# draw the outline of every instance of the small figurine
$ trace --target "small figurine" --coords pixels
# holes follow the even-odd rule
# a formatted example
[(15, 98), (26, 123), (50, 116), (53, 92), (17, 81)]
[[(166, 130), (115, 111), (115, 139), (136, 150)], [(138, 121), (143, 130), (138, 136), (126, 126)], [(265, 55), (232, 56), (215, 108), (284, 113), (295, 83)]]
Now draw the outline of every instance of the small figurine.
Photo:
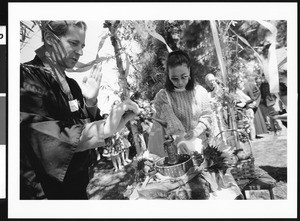
[(122, 153), (121, 147), (122, 149), (119, 139), (118, 140), (115, 134), (114, 136), (107, 138), (106, 139), (106, 146), (103, 151), (103, 156), (106, 157), (110, 158), (113, 164), (114, 170), (116, 172), (122, 169), (123, 169), (122, 158), (121, 151)]
[(123, 165), (128, 165), (126, 164), (131, 163), (131, 160), (129, 158), (129, 150), (131, 146), (131, 144), (128, 139), (129, 131), (126, 126), (125, 128), (120, 131), (120, 138), (119, 138), (121, 142), (122, 147), (121, 158), (123, 162)]

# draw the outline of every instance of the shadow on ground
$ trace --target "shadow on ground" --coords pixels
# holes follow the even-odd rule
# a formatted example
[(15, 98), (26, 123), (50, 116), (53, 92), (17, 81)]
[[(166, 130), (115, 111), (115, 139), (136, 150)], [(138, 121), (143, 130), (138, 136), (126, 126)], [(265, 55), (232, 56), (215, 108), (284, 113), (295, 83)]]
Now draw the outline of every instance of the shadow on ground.
[(122, 200), (126, 199), (123, 194), (126, 192), (127, 186), (132, 185), (135, 180), (135, 166), (136, 168), (135, 161), (126, 166), (121, 170), (115, 173), (111, 162), (107, 160), (102, 160), (96, 163), (98, 164), (93, 165), (92, 169), (90, 172), (90, 180), (89, 184), (87, 188), (88, 198), (97, 200), (101, 199), (105, 200), (115, 199)]
[(287, 168), (285, 167), (281, 167), (265, 166), (259, 166), (260, 168), (264, 170), (278, 182), (280, 181), (285, 182), (287, 182)]

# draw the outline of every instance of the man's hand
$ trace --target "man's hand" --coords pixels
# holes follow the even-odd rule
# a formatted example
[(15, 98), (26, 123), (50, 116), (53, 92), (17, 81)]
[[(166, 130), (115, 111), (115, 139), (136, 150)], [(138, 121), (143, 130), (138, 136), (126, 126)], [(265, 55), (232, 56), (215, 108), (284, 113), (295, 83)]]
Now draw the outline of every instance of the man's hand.
[(138, 105), (138, 104), (133, 101), (129, 99), (124, 100), (124, 101), (117, 104), (113, 106), (112, 112), (114, 113), (114, 116), (119, 116), (116, 118), (123, 118), (126, 122), (130, 120), (132, 120), (136, 118), (139, 119), (138, 115), (140, 114), (142, 110)]
[(101, 73), (102, 68), (102, 64), (100, 63), (97, 64), (92, 67), (92, 68), (91, 72), (87, 78), (86, 75), (83, 79), (82, 86), (82, 93), (86, 100), (86, 104), (89, 106), (93, 106), (96, 104), (102, 78), (102, 71)]
[(133, 101), (129, 99), (127, 99), (122, 102), (123, 103), (118, 104), (123, 111), (124, 112), (131, 111), (135, 113), (135, 115), (136, 115), (140, 114), (142, 110), (139, 106), (138, 104)]
[(126, 100), (118, 104), (114, 105), (107, 121), (107, 123), (111, 125), (110, 128), (111, 131), (118, 131), (122, 129), (128, 121), (132, 120), (140, 114), (141, 110), (138, 105), (138, 104), (129, 99)]

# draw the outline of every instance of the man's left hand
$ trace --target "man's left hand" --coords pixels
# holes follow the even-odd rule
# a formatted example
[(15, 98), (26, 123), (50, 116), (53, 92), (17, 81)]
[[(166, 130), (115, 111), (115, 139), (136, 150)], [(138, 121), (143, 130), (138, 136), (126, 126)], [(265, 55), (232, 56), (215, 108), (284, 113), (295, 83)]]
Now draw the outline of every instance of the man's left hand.
[(86, 100), (86, 104), (89, 106), (93, 106), (95, 105), (97, 101), (97, 97), (99, 92), (101, 80), (102, 78), (102, 74), (101, 69), (102, 71), (102, 67), (101, 63), (100, 63), (93, 65), (91, 72), (88, 77), (85, 76), (82, 83), (83, 85), (82, 89), (82, 93)]

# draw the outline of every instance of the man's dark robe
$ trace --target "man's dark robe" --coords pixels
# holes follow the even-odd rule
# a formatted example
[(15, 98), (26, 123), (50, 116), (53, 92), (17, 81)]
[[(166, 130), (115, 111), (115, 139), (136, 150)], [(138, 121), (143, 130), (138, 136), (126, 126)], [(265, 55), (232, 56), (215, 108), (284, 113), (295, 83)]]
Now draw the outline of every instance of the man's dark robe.
[(69, 86), (74, 99), (77, 99), (80, 107), (78, 111), (72, 112), (69, 107), (68, 98), (61, 89), (58, 83), (52, 76), (49, 70), (45, 69), (41, 60), (36, 56), (33, 61), (20, 65), (20, 132), (21, 188), (20, 193), (21, 199), (35, 199), (39, 198), (58, 199), (87, 199), (86, 188), (89, 181), (88, 172), (88, 168), (91, 162), (91, 150), (75, 153), (85, 122), (102, 119), (98, 108), (94, 117), (87, 111), (81, 90), (76, 81), (70, 78), (66, 77), (67, 82)]

